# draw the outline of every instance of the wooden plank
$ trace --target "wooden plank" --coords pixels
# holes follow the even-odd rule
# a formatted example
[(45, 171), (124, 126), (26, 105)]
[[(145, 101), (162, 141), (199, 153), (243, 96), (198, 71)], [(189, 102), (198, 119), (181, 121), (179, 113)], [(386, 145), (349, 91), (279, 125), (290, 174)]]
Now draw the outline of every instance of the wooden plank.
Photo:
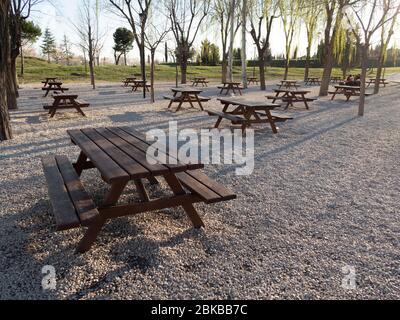
[(187, 174), (194, 178), (198, 181), (205, 185), (209, 188), (212, 189), (213, 192), (218, 194), (224, 201), (236, 199), (237, 197), (232, 191), (223, 186), (200, 171), (198, 170), (194, 170), (196, 171), (188, 171)]
[(183, 185), (188, 189), (195, 194), (196, 194), (201, 198), (208, 204), (219, 202), (221, 201), (221, 196), (210, 189), (202, 183), (185, 172), (181, 172), (183, 173), (177, 173), (176, 176)]
[(55, 219), (58, 231), (61, 231), (70, 229), (75, 228), (80, 226), (80, 222), (77, 215), (71, 199), (70, 198), (62, 177), (54, 157), (44, 157), (42, 160), (43, 167), (48, 186), (48, 191), (51, 202), (53, 208), (53, 212)]
[(99, 213), (93, 200), (87, 193), (84, 188), (75, 170), (70, 162), (66, 156), (56, 156), (56, 160), (58, 165), (59, 170), (62, 176), (66, 187), (82, 225), (87, 226), (97, 217)]
[(145, 168), (132, 158), (108, 140), (101, 135), (94, 129), (83, 129), (82, 132), (86, 135), (104, 151), (109, 157), (129, 174), (131, 179), (148, 177), (151, 173)]
[(161, 164), (151, 165), (147, 160), (146, 153), (138, 149), (108, 129), (104, 128), (96, 129), (96, 131), (120, 149), (127, 154), (142, 166), (148, 170), (151, 174), (156, 175), (161, 175), (166, 174), (170, 172), (169, 168)]
[(128, 181), (130, 178), (129, 174), (125, 171), (109, 156), (96, 144), (80, 130), (67, 130), (68, 134), (70, 135), (73, 142), (80, 147), (85, 154), (92, 162), (100, 172), (105, 180), (110, 183), (115, 180), (119, 179)]

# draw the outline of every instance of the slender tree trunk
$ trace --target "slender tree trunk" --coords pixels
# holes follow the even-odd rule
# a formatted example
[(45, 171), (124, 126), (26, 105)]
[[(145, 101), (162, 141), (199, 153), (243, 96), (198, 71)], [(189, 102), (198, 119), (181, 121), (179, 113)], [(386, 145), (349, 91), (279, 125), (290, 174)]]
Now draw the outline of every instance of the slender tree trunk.
[(9, 17), (8, 15), (10, 3), (9, 0), (0, 1), (0, 141), (12, 139), (12, 132), (10, 122), (10, 118), (8, 108), (8, 98), (9, 96), (7, 83), (11, 82), (9, 81), (10, 53)]
[(242, 56), (242, 78), (243, 86), (246, 90), (248, 86), (247, 69), (247, 44), (246, 40), (247, 34), (246, 25), (247, 27), (247, 0), (243, 0), (242, 7), (242, 48), (241, 52)]
[(233, 69), (234, 59), (233, 55), (234, 47), (234, 41), (235, 35), (234, 37), (235, 13), (235, 4), (236, 0), (231, 0), (231, 4), (230, 19), (231, 24), (230, 27), (230, 36), (229, 55), (229, 60), (228, 75), (228, 79), (229, 81), (233, 81)]
[(89, 51), (88, 53), (89, 57), (89, 68), (90, 72), (91, 84), (94, 91), (96, 88), (95, 79), (94, 66), (95, 60), (93, 47), (92, 30), (90, 24), (88, 27), (88, 33)]
[(259, 52), (259, 64), (260, 80), (260, 84), (261, 90), (265, 91), (266, 89), (266, 85), (265, 68), (265, 59), (264, 54), (263, 52)]
[(186, 84), (187, 82), (187, 61), (186, 59), (182, 59), (181, 64), (180, 62), (181, 76), (181, 84)]
[(151, 51), (151, 68), (150, 72), (151, 90), (151, 102), (154, 103), (155, 103), (155, 91), (154, 86), (155, 78), (154, 80), (155, 74), (155, 51), (153, 48)]
[(289, 65), (289, 57), (286, 57), (285, 62), (285, 69), (284, 76), (284, 80), (287, 80), (288, 79)]
[(361, 68), (362, 66), (361, 75), (361, 84), (360, 95), (359, 108), (358, 115), (360, 116), (364, 116), (365, 104), (366, 81), (368, 65), (368, 51), (369, 45), (368, 43), (362, 46), (362, 51), (361, 56), (362, 54)]
[(228, 82), (227, 81), (228, 66), (228, 62), (225, 56), (224, 57), (222, 61), (222, 83)]
[(7, 102), (9, 110), (17, 110), (18, 108), (17, 104), (18, 92), (17, 78), (16, 71), (16, 65), (15, 60), (10, 57), (9, 59), (8, 78), (7, 76), (8, 81), (6, 82), (7, 90)]
[(127, 56), (125, 51), (124, 54), (124, 65), (127, 66)]
[(24, 54), (23, 49), (21, 46), (21, 50), (20, 59), (21, 59), (20, 64), (21, 62), (20, 70), (20, 74), (21, 78), (24, 78), (24, 69), (25, 65), (24, 64)]
[(311, 46), (310, 44), (307, 48), (306, 60), (305, 67), (304, 82), (305, 80), (306, 82), (310, 75), (310, 71), (311, 53)]
[(329, 87), (333, 68), (333, 60), (332, 48), (329, 48), (329, 50), (326, 50), (327, 53), (324, 58), (324, 67), (319, 96), (327, 96), (328, 94)]

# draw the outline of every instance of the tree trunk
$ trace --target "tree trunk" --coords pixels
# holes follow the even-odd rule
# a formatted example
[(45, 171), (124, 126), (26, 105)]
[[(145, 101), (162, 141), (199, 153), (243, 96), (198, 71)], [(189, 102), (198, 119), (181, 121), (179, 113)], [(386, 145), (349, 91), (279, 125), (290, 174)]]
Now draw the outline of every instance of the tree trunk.
[(124, 54), (124, 65), (127, 66), (127, 56), (125, 51)]
[(380, 61), (378, 66), (377, 71), (375, 83), (374, 90), (374, 94), (378, 94), (380, 90), (380, 79), (382, 78), (383, 68), (383, 63), (382, 65)]
[(154, 86), (155, 78), (154, 80), (155, 72), (155, 51), (153, 48), (151, 51), (151, 68), (150, 72), (151, 90), (151, 102), (154, 103), (155, 103), (155, 93)]
[(265, 91), (266, 90), (266, 86), (265, 69), (265, 60), (264, 53), (259, 54), (259, 64), (260, 80), (260, 84), (261, 90)]
[(327, 96), (328, 94), (331, 77), (333, 66), (333, 61), (332, 48), (331, 48), (325, 52), (329, 53), (325, 55), (324, 67), (319, 96)]
[(310, 75), (310, 70), (311, 54), (311, 48), (310, 44), (307, 48), (306, 60), (305, 67), (304, 82), (305, 80), (306, 82)]
[(8, 108), (8, 97), (9, 95), (7, 91), (8, 87), (6, 84), (10, 82), (8, 76), (9, 78), (10, 56), (10, 46), (9, 23), (8, 13), (10, 4), (9, 0), (0, 1), (0, 141), (7, 140), (12, 138), (12, 134), (10, 122), (10, 118)]
[(182, 59), (181, 64), (180, 62), (181, 76), (181, 84), (186, 84), (187, 82), (187, 61), (186, 59)]
[(8, 109), (11, 110), (17, 110), (18, 108), (17, 104), (18, 92), (18, 88), (16, 70), (16, 64), (15, 60), (10, 57), (9, 57), (8, 80), (6, 83), (7, 89), (7, 99)]
[(365, 104), (366, 81), (368, 64), (368, 50), (369, 46), (370, 45), (366, 44), (362, 46), (362, 52), (361, 57), (362, 55), (361, 68), (361, 84), (360, 95), (359, 108), (358, 115), (360, 116), (364, 116)]
[(242, 7), (242, 48), (241, 52), (242, 54), (242, 80), (243, 86), (246, 90), (248, 88), (247, 67), (247, 54), (246, 56), (247, 50), (246, 40), (247, 32), (246, 28), (247, 22), (247, 0), (243, 0)]
[(21, 58), (20, 74), (21, 78), (24, 78), (24, 54), (22, 46), (21, 48), (21, 52), (20, 57), (21, 55), (20, 59)]
[(94, 66), (95, 60), (93, 47), (92, 30), (90, 24), (88, 27), (88, 35), (89, 53), (88, 51), (89, 59), (89, 67), (91, 82), (93, 89), (94, 91), (96, 88), (95, 81)]
[(284, 80), (287, 80), (288, 79), (289, 65), (289, 59), (288, 56), (285, 60), (285, 69), (284, 76)]
[(228, 62), (226, 58), (225, 56), (222, 61), (222, 83), (228, 82), (227, 81), (228, 64)]

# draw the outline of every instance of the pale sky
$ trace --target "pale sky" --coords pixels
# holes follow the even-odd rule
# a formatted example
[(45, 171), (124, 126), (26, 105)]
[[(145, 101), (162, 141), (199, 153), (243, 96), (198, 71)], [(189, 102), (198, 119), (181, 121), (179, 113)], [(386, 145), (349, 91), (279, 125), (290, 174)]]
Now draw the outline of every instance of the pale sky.
[[(52, 4), (46, 1), (36, 7), (32, 14), (31, 18), (35, 23), (39, 24), (43, 31), (49, 26), (59, 45), (65, 33), (72, 43), (78, 43), (79, 39), (71, 22), (79, 25), (79, 6), (83, 0), (70, 0), (66, 1), (58, 0), (51, 0)], [(111, 12), (105, 8), (101, 12), (100, 24), (101, 34), (105, 34), (104, 43), (104, 48), (101, 55), (113, 60), (113, 52), (112, 48), (114, 43), (112, 35), (117, 27), (129, 27), (126, 21)], [(202, 40), (207, 39), (221, 47), (219, 32), (218, 27), (207, 23), (201, 30), (196, 39), (195, 48), (199, 49)], [(271, 47), (273, 56), (284, 53), (284, 36), (280, 21), (280, 19), (276, 19), (274, 28), (271, 38)], [(293, 47), (299, 46), (299, 55), (304, 55), (307, 46), (305, 29), (301, 28), (297, 33)], [(254, 58), (255, 49), (251, 37), (248, 33), (248, 59)], [(129, 54), (128, 58), (137, 60), (139, 56), (135, 46), (133, 51)], [(163, 60), (164, 45), (160, 45), (157, 57), (161, 60)], [(240, 47), (241, 34), (239, 31), (236, 40), (235, 47)], [(170, 49), (174, 46), (173, 36), (171, 33), (168, 40)], [(162, 20), (163, 24), (163, 17), (158, 16), (156, 11), (152, 13), (156, 20)], [(41, 38), (35, 46), (40, 53), (38, 48), (41, 43)], [(79, 49), (74, 47), (74, 52), (80, 55)], [(161, 5), (161, 0), (154, 0), (156, 4)], [(317, 40), (314, 46), (314, 52), (317, 45)], [(103, 0), (103, 4), (109, 1)], [(398, 37), (396, 42), (400, 41)], [(319, 34), (318, 38), (322, 37)]]

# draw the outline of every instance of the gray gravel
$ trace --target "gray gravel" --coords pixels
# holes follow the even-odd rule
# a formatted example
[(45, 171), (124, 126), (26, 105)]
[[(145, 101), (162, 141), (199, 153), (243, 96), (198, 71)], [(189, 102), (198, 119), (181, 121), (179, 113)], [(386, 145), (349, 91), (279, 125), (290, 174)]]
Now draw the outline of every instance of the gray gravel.
[[(49, 122), (41, 106), (44, 100), (39, 89), (29, 85), (21, 91), (20, 110), (12, 113), (15, 140), (0, 143), (0, 299), (35, 299), (334, 299), (400, 299), (399, 237), (400, 231), (400, 166), (400, 88), (398, 84), (382, 90), (381, 95), (367, 98), (366, 117), (357, 119), (357, 102), (346, 103), (339, 99), (333, 102), (325, 98), (313, 103), (310, 111), (299, 109), (288, 110), (296, 120), (280, 125), (280, 135), (274, 136), (269, 128), (258, 129), (256, 135), (256, 168), (253, 176), (237, 177), (233, 166), (207, 166), (206, 173), (238, 193), (238, 200), (212, 206), (197, 205), (208, 228), (200, 231), (193, 230), (182, 209), (168, 210), (113, 221), (105, 227), (92, 251), (84, 255), (75, 255), (74, 250), (83, 230), (56, 233), (39, 158), (46, 154), (65, 154), (75, 161), (79, 150), (68, 141), (66, 129), (100, 126), (131, 125), (141, 131), (166, 127), (171, 119), (179, 121), (180, 128), (211, 128), (215, 120), (196, 110), (185, 110), (176, 115), (166, 111), (166, 102), (159, 99), (170, 85), (161, 85), (156, 105), (146, 103), (117, 84), (101, 84), (94, 93), (87, 85), (69, 87), (94, 106), (88, 112), (89, 117), (84, 119), (71, 112), (60, 114)], [(94, 170), (83, 174), (83, 183), (98, 202), (106, 188)], [(46, 265), (55, 266), (57, 274), (57, 290), (43, 292), (41, 268)], [(356, 272), (356, 290), (342, 289), (344, 266), (353, 266)], [(265, 94), (253, 88), (246, 96), (261, 100)], [(135, 200), (134, 187), (130, 187), (124, 198)], [(164, 187), (150, 189), (153, 196), (160, 194)], [(216, 96), (216, 90), (210, 87), (205, 95)], [(213, 100), (206, 107), (219, 108)]]

